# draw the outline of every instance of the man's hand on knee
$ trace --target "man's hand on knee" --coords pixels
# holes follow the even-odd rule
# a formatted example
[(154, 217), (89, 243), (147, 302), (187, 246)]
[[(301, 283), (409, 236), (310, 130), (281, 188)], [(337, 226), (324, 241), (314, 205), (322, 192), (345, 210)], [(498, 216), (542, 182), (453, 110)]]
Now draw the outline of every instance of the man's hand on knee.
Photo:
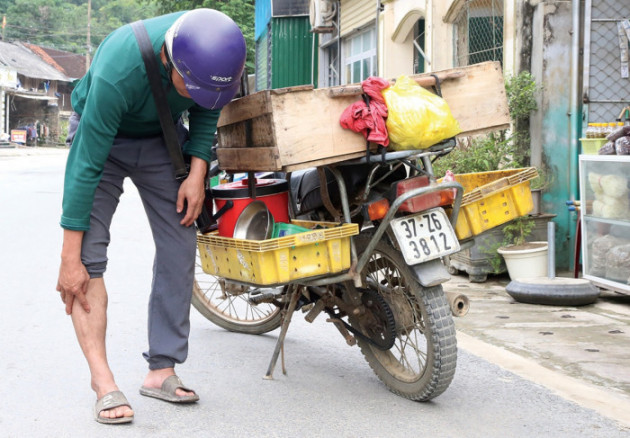
[(84, 266), (80, 261), (77, 263), (62, 261), (60, 269), (59, 277), (56, 290), (60, 292), (62, 301), (66, 304), (66, 314), (71, 315), (75, 297), (83, 309), (89, 314), (90, 308), (86, 295), (88, 285), (90, 278)]
[(75, 297), (78, 300), (82, 308), (88, 313), (90, 312), (90, 307), (86, 297), (87, 290), (90, 277), (86, 269), (81, 260), (81, 249), (84, 232), (74, 230), (64, 229), (63, 241), (60, 270), (56, 290), (60, 292), (62, 301), (66, 306), (66, 314), (71, 315)]

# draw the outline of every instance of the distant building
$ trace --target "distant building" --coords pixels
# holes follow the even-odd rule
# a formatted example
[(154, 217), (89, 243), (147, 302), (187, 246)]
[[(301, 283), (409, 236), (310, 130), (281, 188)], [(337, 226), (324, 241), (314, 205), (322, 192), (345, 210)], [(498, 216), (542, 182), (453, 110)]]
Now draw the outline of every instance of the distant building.
[(68, 112), (72, 110), (70, 98), (73, 82), (83, 77), (86, 72), (86, 56), (50, 48), (42, 47), (34, 44), (24, 43), (25, 46), (47, 63), (71, 79), (72, 83), (59, 82), (58, 86), (59, 100), (59, 108), (61, 113)]
[(67, 75), (59, 64), (46, 62), (25, 45), (20, 43), (0, 42), (0, 131), (3, 131), (5, 137), (15, 131), (15, 139), (30, 145), (35, 145), (39, 143), (57, 143), (59, 135), (59, 123), (60, 101), (65, 104), (65, 100), (69, 100), (60, 91), (72, 82), (72, 78)]

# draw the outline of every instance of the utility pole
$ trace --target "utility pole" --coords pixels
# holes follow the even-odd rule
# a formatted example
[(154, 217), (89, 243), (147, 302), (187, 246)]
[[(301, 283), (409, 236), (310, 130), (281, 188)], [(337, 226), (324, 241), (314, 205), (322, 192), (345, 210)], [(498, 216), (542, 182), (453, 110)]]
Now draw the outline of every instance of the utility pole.
[(91, 45), (91, 32), (90, 34), (91, 26), (91, 0), (88, 0), (87, 13), (87, 43), (86, 66), (86, 71), (88, 70), (90, 65)]

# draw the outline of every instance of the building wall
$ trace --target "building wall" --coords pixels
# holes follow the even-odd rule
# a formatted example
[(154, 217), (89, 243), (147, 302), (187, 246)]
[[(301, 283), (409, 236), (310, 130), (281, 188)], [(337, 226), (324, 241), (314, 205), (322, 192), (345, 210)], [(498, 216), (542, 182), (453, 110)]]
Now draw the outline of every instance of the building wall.
[(38, 135), (38, 140), (30, 143), (32, 145), (44, 143), (56, 143), (59, 135), (59, 108), (55, 105), (49, 105), (49, 101), (45, 100), (31, 99), (15, 96), (9, 96), (10, 102), (9, 125), (8, 134), (13, 129), (20, 129), (26, 126), (36, 126), (45, 125), (48, 129), (48, 137), (42, 137)]
[[(46, 81), (42, 79), (27, 77), (19, 75), (20, 80), (22, 84), (22, 88), (29, 91), (34, 91), (45, 92), (46, 95), (50, 96), (54, 96), (57, 91), (58, 81), (54, 80)], [(46, 91), (44, 86), (44, 82), (48, 82), (49, 86), (48, 90)]]
[[(67, 107), (70, 108), (69, 95), (53, 100), (49, 100), (38, 98), (44, 96), (55, 96), (59, 89), (58, 81), (46, 81), (42, 79), (27, 77), (23, 75), (16, 75), (25, 91), (21, 94), (31, 94), (34, 98), (23, 97), (14, 87), (4, 88), (0, 94), (1, 103), (0, 108), (0, 118), (2, 125), (0, 132), (10, 133), (12, 129), (20, 129), (27, 126), (33, 126), (37, 128), (44, 126), (49, 129), (38, 131), (38, 139), (29, 141), (30, 145), (46, 143), (56, 143), (59, 135), (59, 115), (62, 104), (67, 98), (68, 102)], [(48, 82), (48, 90), (45, 91), (44, 82)], [(47, 137), (41, 136), (44, 132), (48, 133)]]
[[(425, 23), (425, 46), (423, 50), (426, 56), (424, 71), (433, 71), (453, 68), (453, 24), (444, 22), (444, 17), (452, 1), (426, 0), (358, 0), (339, 0), (339, 37), (344, 42), (355, 33), (368, 27), (376, 25), (377, 37), (377, 74), (382, 77), (394, 78), (403, 74), (410, 75), (414, 73), (414, 54), (417, 50), (414, 46), (414, 31), (419, 20), (423, 19)], [(324, 42), (331, 39), (327, 37), (320, 40)], [(325, 71), (325, 63), (321, 66)], [(325, 85), (320, 81), (320, 86)], [(340, 55), (343, 56), (343, 48)], [(380, 3), (381, 9), (377, 8)]]
[(414, 32), (414, 27), (419, 19), (425, 19), (425, 45), (424, 50), (427, 60), (424, 67), (424, 71), (434, 71), (453, 68), (453, 29), (452, 24), (446, 23), (443, 19), (451, 3), (450, 1), (426, 0), (383, 0), (383, 10), (379, 15), (379, 71), (385, 77), (394, 77), (404, 74), (413, 74), (413, 54), (416, 49), (413, 44)]
[(451, 1), (432, 0), (427, 12), (426, 41), (426, 50), (428, 59), (431, 61), (431, 65), (427, 67), (427, 71), (437, 71), (452, 68), (454, 64), (453, 45), (453, 27), (451, 23), (446, 23), (443, 19), (450, 5)]
[(517, 28), (516, 24), (517, 16), (517, 8), (516, 1), (506, 1), (504, 3), (504, 30), (503, 34), (504, 38), (503, 57), (503, 70), (506, 75), (514, 73), (516, 71), (516, 64), (519, 56), (519, 52), (517, 52)]
[(379, 15), (379, 42), (378, 47), (379, 71), (383, 77), (394, 78), (403, 74), (409, 75), (413, 74), (413, 56), (415, 49), (413, 42), (415, 25), (419, 19), (426, 18), (426, 7), (424, 1), (404, 0), (390, 0), (383, 3), (383, 10)]
[(376, 19), (377, 13), (377, 8), (378, 4), (377, 0), (341, 0), (340, 5), (340, 34), (342, 38), (363, 27)]
[(549, 188), (543, 193), (541, 211), (558, 214), (554, 220), (557, 226), (556, 237), (556, 266), (569, 267), (573, 245), (571, 241), (575, 228), (575, 220), (563, 206), (570, 197), (572, 175), (578, 171), (571, 166), (570, 130), (571, 94), (571, 42), (572, 27), (571, 2), (563, 1), (539, 2), (534, 11), (533, 26), (531, 72), (539, 85), (543, 85), (543, 91), (539, 93), (538, 110), (532, 114), (530, 121), (531, 149), (531, 165), (539, 167), (545, 167), (553, 177)]

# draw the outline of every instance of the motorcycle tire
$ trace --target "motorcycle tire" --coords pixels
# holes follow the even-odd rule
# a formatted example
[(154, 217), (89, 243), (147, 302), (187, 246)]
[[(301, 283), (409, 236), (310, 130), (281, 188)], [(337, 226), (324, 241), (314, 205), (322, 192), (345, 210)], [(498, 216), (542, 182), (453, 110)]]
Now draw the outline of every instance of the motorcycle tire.
[[(428, 288), (421, 286), (399, 252), (384, 238), (378, 242), (362, 272), (362, 287), (371, 289), (381, 295), (389, 305), (396, 321), (396, 338), (394, 346), (385, 352), (368, 341), (357, 336), (357, 342), (365, 358), (379, 379), (394, 393), (406, 398), (418, 401), (427, 401), (441, 394), (448, 388), (455, 374), (457, 355), (456, 333), (448, 302), (441, 285)], [(370, 241), (371, 233), (361, 233), (355, 240), (358, 254), (362, 254)], [(364, 331), (360, 318), (349, 318), (350, 324), (359, 331)], [(351, 281), (345, 287), (355, 288)]]
[(218, 277), (205, 273), (202, 268), (198, 252), (195, 267), (195, 280), (193, 285), (192, 304), (203, 316), (216, 325), (229, 331), (247, 334), (263, 334), (278, 328), (282, 322), (281, 308), (272, 303), (253, 304), (248, 300), (251, 294), (259, 291), (254, 288), (248, 288), (245, 292), (234, 294), (224, 291)]

